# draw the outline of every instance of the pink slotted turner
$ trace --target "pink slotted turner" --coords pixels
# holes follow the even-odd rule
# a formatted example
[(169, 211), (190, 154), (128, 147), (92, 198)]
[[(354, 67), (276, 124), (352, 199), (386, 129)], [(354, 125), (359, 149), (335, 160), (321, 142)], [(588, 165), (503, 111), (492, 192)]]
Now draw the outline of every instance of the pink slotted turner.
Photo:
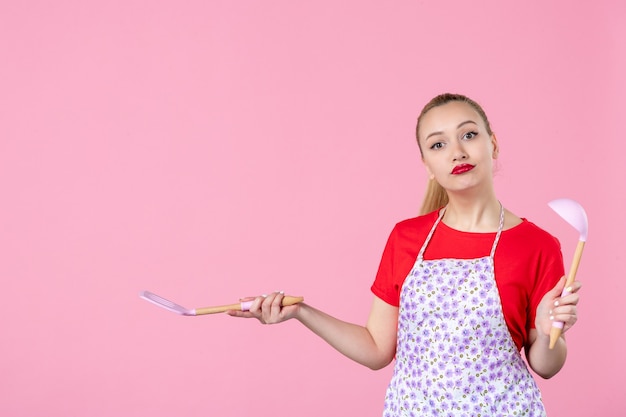
[[(160, 307), (181, 315), (188, 316), (192, 316), (222, 313), (231, 310), (248, 311), (254, 301), (248, 301), (225, 305), (188, 309), (167, 299), (146, 290), (140, 292), (139, 296), (143, 299), (152, 303)], [(282, 301), (282, 306), (287, 306), (299, 303), (303, 301), (304, 297), (285, 296)]]

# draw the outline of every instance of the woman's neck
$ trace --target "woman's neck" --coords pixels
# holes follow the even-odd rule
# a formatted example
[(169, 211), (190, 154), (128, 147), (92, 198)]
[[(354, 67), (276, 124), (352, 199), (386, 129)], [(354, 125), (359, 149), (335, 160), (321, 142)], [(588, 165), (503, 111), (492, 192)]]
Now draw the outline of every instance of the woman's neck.
[(442, 220), (447, 226), (460, 231), (483, 233), (497, 231), (500, 221), (501, 206), (494, 194), (484, 196), (481, 198), (451, 194), (449, 197), (449, 202)]

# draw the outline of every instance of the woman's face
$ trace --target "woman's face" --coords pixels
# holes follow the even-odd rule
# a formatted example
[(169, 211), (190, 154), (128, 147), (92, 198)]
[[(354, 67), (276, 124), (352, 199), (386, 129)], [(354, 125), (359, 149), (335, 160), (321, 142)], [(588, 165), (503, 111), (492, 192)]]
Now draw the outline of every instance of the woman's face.
[(419, 128), (419, 141), (422, 151), (423, 162), (431, 178), (435, 180), (445, 189), (450, 192), (467, 190), (483, 185), (492, 185), (492, 176), (493, 160), (497, 155), (497, 142), (495, 136), (488, 134), (484, 121), (471, 105), (456, 100), (443, 105), (435, 107), (422, 116)]

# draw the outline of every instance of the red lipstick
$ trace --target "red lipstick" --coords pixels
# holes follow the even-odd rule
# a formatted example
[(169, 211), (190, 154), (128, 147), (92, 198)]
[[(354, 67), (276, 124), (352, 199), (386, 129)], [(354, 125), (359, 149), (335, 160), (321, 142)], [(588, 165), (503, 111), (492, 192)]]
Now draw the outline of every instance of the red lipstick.
[(455, 166), (452, 171), (451, 174), (456, 175), (462, 174), (467, 172), (471, 170), (475, 167), (475, 165), (467, 164), (462, 164)]

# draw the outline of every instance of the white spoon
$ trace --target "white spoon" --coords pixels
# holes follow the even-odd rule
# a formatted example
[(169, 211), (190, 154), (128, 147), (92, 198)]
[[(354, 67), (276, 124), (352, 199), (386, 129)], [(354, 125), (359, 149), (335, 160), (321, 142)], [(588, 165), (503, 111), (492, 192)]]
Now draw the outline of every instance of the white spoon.
[[(254, 301), (247, 301), (239, 303), (219, 306), (198, 308), (194, 309), (188, 309), (182, 306), (148, 291), (141, 291), (139, 295), (142, 298), (158, 306), (181, 315), (190, 316), (221, 313), (232, 310), (248, 311)], [(282, 301), (282, 306), (286, 306), (296, 304), (303, 301), (304, 297), (285, 296)]]
[[(579, 240), (566, 281), (562, 296), (568, 295), (567, 289), (574, 281), (588, 234), (588, 222), (587, 215), (583, 207), (575, 201), (570, 199), (563, 198), (551, 201), (548, 204), (555, 212), (578, 231), (580, 235)], [(561, 334), (564, 323), (555, 321), (551, 330), (549, 348), (553, 348)]]

